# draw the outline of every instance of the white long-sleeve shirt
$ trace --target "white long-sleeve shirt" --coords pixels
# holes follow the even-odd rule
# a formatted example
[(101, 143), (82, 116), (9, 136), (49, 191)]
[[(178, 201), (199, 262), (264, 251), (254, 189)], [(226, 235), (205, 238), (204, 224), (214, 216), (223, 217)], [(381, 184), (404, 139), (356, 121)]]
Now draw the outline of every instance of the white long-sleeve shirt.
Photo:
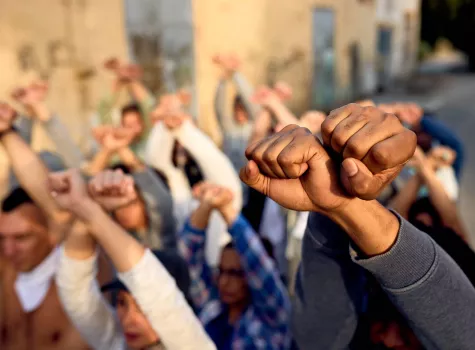
[[(159, 336), (164, 348), (170, 350), (192, 350), (196, 349), (211, 350), (217, 349), (206, 333), (171, 276), (150, 250), (147, 250), (141, 260), (129, 271), (117, 275), (128, 289), (155, 331)], [(97, 264), (97, 253), (87, 260), (78, 260), (69, 258), (61, 247), (59, 268), (56, 276), (56, 280), (60, 299), (69, 317), (80, 333), (90, 346), (99, 350), (127, 350), (126, 340), (113, 310), (103, 297), (96, 280)]]
[[(183, 171), (175, 167), (172, 162), (172, 153), (174, 141), (177, 140), (197, 162), (203, 174), (204, 179), (214, 184), (218, 184), (231, 190), (234, 194), (233, 205), (237, 211), (241, 211), (243, 202), (241, 182), (230, 160), (213, 142), (210, 138), (190, 122), (186, 120), (181, 127), (171, 131), (162, 123), (157, 123), (151, 131), (147, 146), (146, 163), (158, 169), (167, 177), (174, 202), (174, 209), (179, 231), (193, 211), (198, 206), (198, 202), (193, 199), (190, 186), (186, 176)], [(217, 212), (212, 212), (207, 232), (206, 257), (209, 264), (215, 266), (219, 258), (221, 247), (225, 242), (230, 240), (225, 221)]]

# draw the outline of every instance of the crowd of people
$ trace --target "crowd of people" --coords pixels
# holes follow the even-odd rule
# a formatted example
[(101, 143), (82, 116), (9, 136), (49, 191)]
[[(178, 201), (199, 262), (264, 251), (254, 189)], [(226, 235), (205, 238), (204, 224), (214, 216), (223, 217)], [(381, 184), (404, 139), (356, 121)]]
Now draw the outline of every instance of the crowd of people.
[[(82, 152), (47, 101), (48, 83), (36, 81), (11, 93), (19, 108), (0, 102), (0, 142), (9, 158), (10, 170), (7, 196), (3, 199), (0, 217), (0, 348), (7, 350), (80, 349), (123, 350), (332, 349), (474, 349), (475, 339), (471, 328), (475, 323), (475, 255), (468, 244), (468, 234), (458, 214), (459, 181), (463, 171), (464, 147), (456, 135), (433, 115), (412, 103), (375, 104), (372, 100), (357, 101), (328, 113), (310, 110), (298, 118), (287, 105), (293, 90), (283, 82), (253, 89), (240, 71), (240, 61), (235, 55), (217, 55), (212, 60), (221, 73), (215, 96), (215, 109), (223, 134), (223, 145), (219, 148), (195, 123), (198, 117), (190, 114), (190, 94), (184, 91), (154, 97), (141, 82), (141, 67), (111, 59), (103, 65), (115, 79), (111, 93), (97, 106), (97, 125), (91, 126), (92, 153)], [(39, 122), (55, 144), (56, 152), (35, 153), (31, 147), (32, 125)], [(236, 95), (229, 109), (226, 84), (235, 84)], [(118, 107), (117, 95), (126, 89), (131, 101)]]

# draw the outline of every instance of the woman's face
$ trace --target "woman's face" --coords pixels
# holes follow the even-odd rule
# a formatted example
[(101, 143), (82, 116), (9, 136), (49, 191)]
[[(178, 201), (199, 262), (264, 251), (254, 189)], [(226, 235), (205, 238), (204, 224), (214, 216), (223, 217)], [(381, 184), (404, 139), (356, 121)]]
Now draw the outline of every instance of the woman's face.
[(152, 328), (146, 317), (139, 308), (132, 296), (127, 291), (120, 291), (117, 298), (116, 311), (126, 339), (128, 347), (135, 350), (139, 350), (159, 341), (159, 337)]

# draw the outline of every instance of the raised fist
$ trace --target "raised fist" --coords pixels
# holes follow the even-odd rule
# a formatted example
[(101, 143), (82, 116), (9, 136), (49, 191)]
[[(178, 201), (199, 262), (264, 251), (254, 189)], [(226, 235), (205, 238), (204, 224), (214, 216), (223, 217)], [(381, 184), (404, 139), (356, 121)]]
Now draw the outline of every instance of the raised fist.
[(8, 130), (11, 129), (14, 121), (17, 116), (17, 112), (9, 105), (6, 103), (0, 102), (0, 133)]
[(91, 198), (104, 208), (107, 211), (111, 212), (127, 205), (138, 199), (138, 195), (134, 185), (134, 181), (132, 177), (124, 174), (121, 170), (105, 170), (94, 177), (89, 181), (88, 188)]
[(233, 199), (233, 195), (232, 191), (224, 187), (217, 185), (204, 182), (194, 186), (193, 191), (193, 196), (201, 202), (206, 204), (213, 208), (218, 210), (223, 208), (231, 203)]
[(85, 201), (90, 199), (86, 189), (86, 185), (78, 169), (71, 169), (66, 171), (53, 173), (49, 174), (49, 187), (52, 196), (57, 204), (61, 209), (69, 211), (74, 214), (81, 217), (81, 210)]
[(395, 115), (389, 115), (373, 107), (363, 108), (353, 103), (332, 112), (322, 125), (322, 134), (327, 150), (307, 128), (290, 125), (277, 134), (251, 145), (246, 151), (246, 156), (250, 161), (240, 174), (241, 178), (247, 185), (268, 196), (286, 208), (302, 211), (314, 211), (327, 212), (337, 210), (355, 196), (367, 200), (376, 198), (386, 185), (397, 175), (404, 165), (413, 155), (416, 145), (416, 137), (412, 132), (404, 128)]
[(102, 143), (103, 147), (111, 151), (116, 151), (122, 148), (128, 147), (132, 142), (136, 135), (134, 131), (127, 128), (121, 127), (116, 127), (105, 133), (104, 138), (103, 136)]
[(291, 99), (293, 94), (292, 88), (286, 82), (280, 81), (274, 85), (274, 91), (282, 101), (287, 101)]
[(414, 133), (404, 127), (395, 115), (386, 113), (375, 107), (362, 107), (353, 103), (332, 112), (322, 124), (322, 135), (324, 144), (341, 157), (343, 169), (341, 179), (347, 193), (362, 199), (375, 199), (388, 183), (396, 177), (414, 153), (417, 141)]

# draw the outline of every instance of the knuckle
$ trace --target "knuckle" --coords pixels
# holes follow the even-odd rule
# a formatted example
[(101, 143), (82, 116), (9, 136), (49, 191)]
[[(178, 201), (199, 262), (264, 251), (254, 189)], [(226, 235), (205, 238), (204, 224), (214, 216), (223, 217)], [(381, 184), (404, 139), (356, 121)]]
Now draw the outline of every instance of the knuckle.
[(371, 151), (371, 155), (375, 162), (383, 166), (387, 166), (391, 164), (392, 155), (391, 154), (390, 150), (385, 147), (380, 146), (376, 144)]
[(332, 147), (335, 147), (339, 149), (343, 148), (347, 142), (347, 137), (344, 132), (335, 132), (332, 136), (331, 141)]
[(271, 163), (275, 162), (276, 158), (274, 154), (271, 149), (267, 149), (267, 150), (263, 152), (262, 156), (262, 160), (267, 163)]
[(335, 126), (334, 125), (334, 121), (330, 119), (326, 119), (322, 124), (321, 126), (321, 130), (322, 134), (329, 136), (333, 131)]
[(362, 149), (359, 145), (359, 142), (356, 140), (351, 140), (347, 142), (345, 149), (345, 151), (348, 155), (357, 159), (360, 159), (364, 157), (366, 155), (362, 153), (364, 152)]
[(292, 165), (293, 163), (293, 158), (290, 154), (286, 152), (287, 153), (282, 153), (278, 155), (277, 160), (278, 163), (283, 167), (288, 167)]

